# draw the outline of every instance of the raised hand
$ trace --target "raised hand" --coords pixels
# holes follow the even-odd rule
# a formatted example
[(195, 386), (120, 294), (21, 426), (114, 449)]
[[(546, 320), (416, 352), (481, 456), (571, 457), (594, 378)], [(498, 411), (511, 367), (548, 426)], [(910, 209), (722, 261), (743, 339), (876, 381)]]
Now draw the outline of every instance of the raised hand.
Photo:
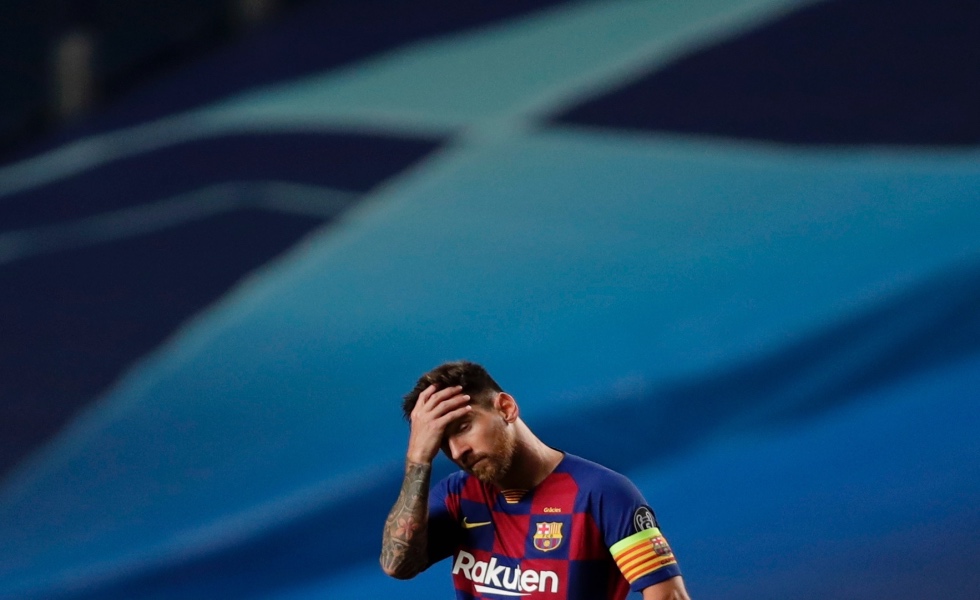
[(461, 394), (462, 386), (455, 386), (439, 390), (435, 385), (431, 385), (422, 391), (410, 416), (411, 428), (407, 454), (408, 463), (430, 464), (441, 448), (447, 426), (471, 410), (470, 395)]

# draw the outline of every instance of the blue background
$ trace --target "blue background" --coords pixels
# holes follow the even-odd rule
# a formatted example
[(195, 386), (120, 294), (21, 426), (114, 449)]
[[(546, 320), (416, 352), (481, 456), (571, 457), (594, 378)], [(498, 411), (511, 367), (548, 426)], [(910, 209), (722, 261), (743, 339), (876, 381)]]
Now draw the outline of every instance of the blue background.
[(376, 566), (381, 527), (398, 491), (407, 432), (398, 401), (422, 372), (447, 359), (482, 362), (517, 400), (528, 424), (549, 443), (630, 475), (654, 506), (695, 598), (977, 598), (980, 594), (980, 436), (980, 78), (980, 50), (971, 31), (980, 9), (964, 2), (739, 0), (450, 3), (313, 2), (286, 19), (133, 92), (98, 114), (48, 137), (0, 167), (0, 598), (433, 598), (450, 594), (448, 569), (440, 564), (410, 583), (388, 580)]

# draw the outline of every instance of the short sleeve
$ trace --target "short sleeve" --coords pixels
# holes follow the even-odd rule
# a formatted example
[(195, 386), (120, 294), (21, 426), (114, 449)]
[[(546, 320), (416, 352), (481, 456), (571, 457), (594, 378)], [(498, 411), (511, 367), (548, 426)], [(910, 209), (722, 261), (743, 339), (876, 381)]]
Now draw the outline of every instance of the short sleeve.
[(427, 567), (452, 555), (458, 545), (460, 536), (458, 514), (459, 499), (458, 492), (454, 493), (452, 489), (454, 478), (451, 476), (441, 480), (433, 486), (429, 498), (428, 537), (427, 550), (428, 558)]
[(638, 591), (681, 574), (674, 554), (661, 531), (654, 512), (634, 484), (621, 475), (612, 472), (599, 488), (598, 509), (597, 519), (605, 542), (620, 571), (627, 580), (632, 591)]

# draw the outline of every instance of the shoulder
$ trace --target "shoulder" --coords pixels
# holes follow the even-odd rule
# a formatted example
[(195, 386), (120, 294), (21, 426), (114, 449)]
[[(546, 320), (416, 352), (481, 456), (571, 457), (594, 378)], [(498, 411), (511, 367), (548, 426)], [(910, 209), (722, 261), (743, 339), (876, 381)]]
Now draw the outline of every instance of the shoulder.
[(429, 500), (429, 512), (445, 510), (455, 518), (459, 516), (461, 509), (461, 500), (468, 497), (467, 490), (469, 477), (464, 472), (454, 472), (437, 481), (431, 488)]
[(457, 495), (461, 494), (471, 477), (466, 473), (462, 471), (455, 471), (439, 480), (433, 487), (433, 491), (443, 494), (450, 495)]
[(475, 502), (486, 502), (488, 498), (493, 495), (488, 492), (486, 485), (482, 483), (475, 477), (462, 471), (455, 471), (441, 479), (432, 486), (431, 495), (436, 498), (440, 498), (448, 502), (464, 499)]
[(567, 453), (561, 465), (562, 469), (574, 478), (580, 488), (586, 490), (592, 495), (607, 495), (614, 496), (618, 494), (625, 494), (632, 496), (638, 492), (636, 486), (624, 475), (605, 466), (575, 455)]

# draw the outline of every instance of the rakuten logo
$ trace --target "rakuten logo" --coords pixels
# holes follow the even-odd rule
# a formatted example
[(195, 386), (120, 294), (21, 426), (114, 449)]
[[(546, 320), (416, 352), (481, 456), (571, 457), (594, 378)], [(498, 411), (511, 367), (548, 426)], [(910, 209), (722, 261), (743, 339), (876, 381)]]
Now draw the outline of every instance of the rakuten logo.
[(452, 571), (453, 575), (461, 574), (467, 579), (474, 582), (476, 592), (483, 594), (493, 594), (505, 596), (526, 596), (533, 592), (558, 592), (559, 582), (557, 574), (552, 571), (523, 570), (502, 565), (498, 565), (496, 557), (491, 557), (490, 561), (477, 561), (473, 555), (461, 550), (455, 560)]

